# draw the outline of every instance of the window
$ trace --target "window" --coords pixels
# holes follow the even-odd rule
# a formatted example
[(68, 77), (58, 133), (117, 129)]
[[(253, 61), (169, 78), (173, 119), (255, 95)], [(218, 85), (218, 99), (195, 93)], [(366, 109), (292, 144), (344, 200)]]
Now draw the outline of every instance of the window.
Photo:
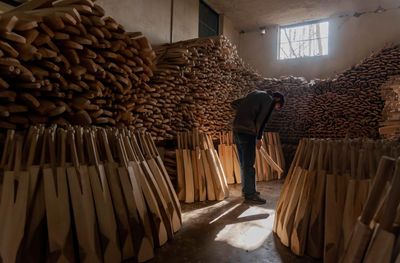
[(217, 13), (207, 5), (207, 4), (200, 0), (199, 15), (199, 37), (204, 37), (217, 36), (219, 33), (219, 14)]
[(279, 60), (300, 58), (305, 57), (319, 56), (328, 55), (328, 45), (329, 23), (328, 21), (318, 21), (309, 23), (292, 25), (288, 26), (280, 27), (279, 34), (279, 51), (278, 58)]

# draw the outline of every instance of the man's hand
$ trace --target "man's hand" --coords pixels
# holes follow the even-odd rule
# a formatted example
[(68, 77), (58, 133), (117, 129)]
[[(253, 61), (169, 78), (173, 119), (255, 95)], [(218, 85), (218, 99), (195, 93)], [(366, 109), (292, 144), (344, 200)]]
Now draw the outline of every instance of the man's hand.
[(260, 150), (263, 144), (263, 140), (261, 139), (262, 140), (257, 140), (256, 146), (258, 150)]

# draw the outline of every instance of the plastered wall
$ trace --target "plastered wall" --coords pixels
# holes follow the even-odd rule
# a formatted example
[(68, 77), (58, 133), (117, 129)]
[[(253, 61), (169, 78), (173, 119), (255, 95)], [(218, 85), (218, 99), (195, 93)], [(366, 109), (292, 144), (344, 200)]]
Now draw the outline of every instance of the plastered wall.
[(107, 15), (113, 17), (129, 31), (141, 31), (149, 38), (152, 44), (156, 45), (194, 38), (198, 37), (198, 16), (199, 4), (197, 0), (173, 0), (173, 5), (171, 0), (98, 0), (98, 2), (105, 10)]
[[(98, 0), (98, 3), (106, 10), (106, 14), (113, 17), (129, 31), (141, 31), (148, 37), (153, 45), (157, 45), (191, 39), (198, 37), (199, 15), (199, 0), (172, 0), (155, 0)], [(220, 30), (222, 34), (228, 37), (235, 45), (239, 45), (239, 32), (228, 17), (221, 15), (221, 26)]]
[(278, 27), (268, 28), (267, 35), (262, 35), (258, 32), (252, 32), (240, 34), (239, 49), (239, 54), (244, 60), (255, 68), (258, 72), (267, 77), (276, 77), (290, 75), (306, 77), (308, 79), (329, 77), (350, 67), (371, 54), (371, 52), (380, 50), (386, 45), (393, 43), (400, 43), (400, 33), (399, 29), (400, 21), (400, 8), (382, 13), (372, 13), (363, 15), (357, 18), (352, 16), (341, 18), (337, 17), (330, 20), (329, 41), (329, 56), (286, 60), (281, 61), (277, 60), (278, 52)]
[(172, 38), (172, 42), (175, 42), (189, 39), (198, 38), (199, 16), (199, 0), (174, 0), (173, 17)]
[(220, 15), (222, 26), (220, 28), (221, 33), (228, 38), (231, 42), (237, 46), (239, 45), (239, 36), (240, 38), (239, 32), (235, 27), (232, 21), (228, 17), (224, 15)]

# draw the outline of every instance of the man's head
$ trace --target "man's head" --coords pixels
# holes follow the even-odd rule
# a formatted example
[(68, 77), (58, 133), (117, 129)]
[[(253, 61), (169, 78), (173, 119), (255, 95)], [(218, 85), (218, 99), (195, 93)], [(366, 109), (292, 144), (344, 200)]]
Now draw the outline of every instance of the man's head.
[(275, 110), (279, 110), (284, 106), (285, 100), (283, 94), (282, 94), (278, 92), (273, 92), (272, 95), (273, 98), (275, 103)]

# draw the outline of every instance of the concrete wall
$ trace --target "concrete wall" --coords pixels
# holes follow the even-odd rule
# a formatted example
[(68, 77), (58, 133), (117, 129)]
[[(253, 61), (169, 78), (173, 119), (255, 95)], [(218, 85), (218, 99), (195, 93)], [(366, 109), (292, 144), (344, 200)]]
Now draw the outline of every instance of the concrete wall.
[(124, 26), (127, 31), (141, 31), (154, 45), (170, 43), (171, 39), (171, 19), (173, 18), (172, 42), (198, 37), (198, 16), (199, 4), (198, 0), (174, 0), (173, 15), (171, 11), (171, 0), (99, 0), (96, 2), (105, 9), (107, 16), (111, 16)]
[(178, 41), (196, 38), (198, 37), (199, 19), (199, 0), (174, 0), (173, 26), (172, 42), (176, 42)]
[(220, 26), (220, 30), (221, 34), (222, 34), (230, 39), (231, 42), (237, 46), (239, 45), (239, 32), (235, 27), (232, 21), (226, 16), (221, 14), (220, 16), (220, 20), (222, 24), (222, 26)]
[(362, 59), (370, 55), (371, 52), (379, 50), (389, 43), (400, 43), (400, 34), (398, 25), (400, 24), (400, 10), (396, 9), (381, 13), (371, 13), (363, 15), (358, 18), (354, 17), (334, 18), (330, 20), (329, 39), (329, 55), (322, 57), (316, 57), (277, 61), (278, 47), (278, 26), (269, 28), (266, 35), (262, 35), (258, 32), (252, 32), (240, 34), (240, 44), (239, 54), (245, 61), (251, 65), (264, 76), (269, 77), (277, 77), (286, 75), (303, 76), (309, 79), (328, 77), (340, 72), (357, 63)]

